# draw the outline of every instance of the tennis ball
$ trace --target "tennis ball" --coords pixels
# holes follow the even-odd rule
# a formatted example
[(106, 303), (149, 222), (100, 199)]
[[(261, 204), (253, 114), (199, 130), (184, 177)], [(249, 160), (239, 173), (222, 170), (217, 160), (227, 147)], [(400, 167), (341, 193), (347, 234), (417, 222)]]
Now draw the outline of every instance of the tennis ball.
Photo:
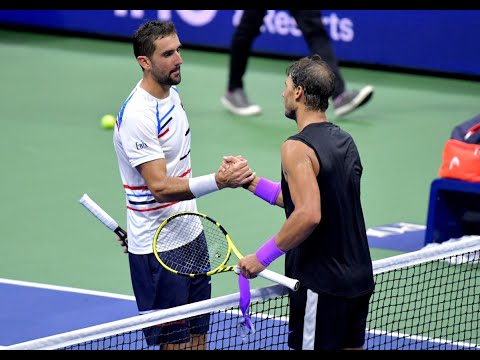
[(110, 114), (105, 114), (101, 119), (101, 124), (102, 128), (108, 129), (112, 129), (115, 125), (116, 120), (115, 116), (114, 116)]

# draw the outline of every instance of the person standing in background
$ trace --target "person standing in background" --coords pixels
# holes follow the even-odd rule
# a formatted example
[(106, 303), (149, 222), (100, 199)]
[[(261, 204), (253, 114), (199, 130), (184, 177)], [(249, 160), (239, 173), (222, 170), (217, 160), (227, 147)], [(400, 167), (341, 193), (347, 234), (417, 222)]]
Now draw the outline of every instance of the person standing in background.
[[(331, 98), (333, 104), (335, 116), (340, 117), (349, 113), (367, 103), (371, 98), (374, 92), (373, 86), (369, 85), (363, 87), (359, 90), (347, 90), (345, 81), (340, 71), (336, 55), (330, 37), (326, 31), (322, 22), (322, 15), (320, 10), (288, 10), (297, 23), (298, 27), (301, 31), (311, 53), (320, 55), (323, 60), (329, 65), (336, 77), (336, 85)], [(253, 42), (260, 32), (267, 10), (243, 10), (243, 14), (231, 40), (227, 90), (221, 101), (225, 108), (236, 115), (249, 116), (260, 114), (262, 110), (260, 106), (250, 101), (245, 91), (243, 79), (251, 52)]]
[(374, 289), (374, 280), (372, 264), (361, 201), (360, 186), (363, 169), (358, 150), (352, 137), (338, 126), (328, 121), (325, 113), (335, 86), (335, 75), (326, 62), (315, 54), (293, 62), (287, 69), (287, 76), (283, 93), (285, 117), (295, 121), (298, 133), (289, 137), (281, 146), (281, 183), (256, 176), (247, 189), (261, 199), (271, 204), (284, 208), (286, 219), (278, 232), (267, 241), (254, 253), (246, 256), (238, 262), (242, 274), (248, 279), (255, 277), (275, 260), (285, 254), (285, 275), (300, 280), (300, 288), (296, 291), (289, 291), (290, 303), (288, 346), (295, 350), (326, 350), (363, 349), (369, 306), (369, 301)]
[[(183, 60), (180, 54), (181, 44), (173, 22), (151, 21), (143, 24), (136, 30), (133, 39), (133, 49), (136, 60), (142, 71), (143, 76), (130, 93), (119, 111), (113, 135), (113, 141), (126, 202), (127, 214), (128, 254), (132, 285), (139, 313), (143, 314), (211, 298), (211, 286), (210, 277), (190, 278), (176, 275), (163, 268), (153, 254), (153, 241), (155, 232), (164, 220), (175, 213), (183, 211), (197, 211), (196, 199), (224, 188), (236, 188), (252, 182), (254, 175), (243, 158), (227, 169), (220, 167), (216, 172), (206, 175), (193, 177), (191, 161), (191, 133), (188, 119), (177, 86), (181, 81), (181, 67)], [(209, 314), (186, 321), (160, 325), (144, 329), (145, 339), (148, 345), (162, 345), (162, 349), (206, 349), (206, 334), (209, 328)]]

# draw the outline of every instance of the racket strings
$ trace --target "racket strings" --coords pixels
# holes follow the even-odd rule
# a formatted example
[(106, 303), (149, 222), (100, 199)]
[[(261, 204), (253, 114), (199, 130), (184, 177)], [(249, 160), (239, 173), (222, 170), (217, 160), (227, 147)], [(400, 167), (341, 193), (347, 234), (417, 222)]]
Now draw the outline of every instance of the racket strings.
[(219, 267), (228, 260), (229, 252), (229, 245), (222, 230), (216, 224), (209, 220), (200, 216), (193, 214), (186, 214), (184, 215), (175, 217), (168, 221), (162, 229), (159, 237), (157, 241), (157, 253), (161, 261), (169, 268), (181, 274), (192, 275), (197, 275), (206, 273), (211, 270)]

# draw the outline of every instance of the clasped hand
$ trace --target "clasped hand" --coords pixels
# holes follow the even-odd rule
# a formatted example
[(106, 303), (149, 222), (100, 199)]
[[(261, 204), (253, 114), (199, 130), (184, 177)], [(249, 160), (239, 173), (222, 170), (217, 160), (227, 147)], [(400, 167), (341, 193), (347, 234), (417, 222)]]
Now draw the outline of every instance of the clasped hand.
[(225, 188), (226, 187), (235, 188), (246, 185), (252, 182), (256, 175), (248, 165), (248, 161), (241, 156), (225, 156), (219, 168), (215, 174), (215, 178), (217, 182), (219, 189)]

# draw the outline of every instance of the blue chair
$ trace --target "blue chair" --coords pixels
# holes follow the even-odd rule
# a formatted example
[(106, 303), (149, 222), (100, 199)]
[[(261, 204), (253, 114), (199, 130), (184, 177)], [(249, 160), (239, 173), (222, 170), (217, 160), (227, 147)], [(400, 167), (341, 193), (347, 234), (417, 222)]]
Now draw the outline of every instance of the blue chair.
[(431, 185), (425, 239), (425, 245), (432, 243), (440, 243), (453, 238), (459, 238), (465, 235), (480, 235), (480, 183), (444, 178), (439, 178), (432, 181)]

